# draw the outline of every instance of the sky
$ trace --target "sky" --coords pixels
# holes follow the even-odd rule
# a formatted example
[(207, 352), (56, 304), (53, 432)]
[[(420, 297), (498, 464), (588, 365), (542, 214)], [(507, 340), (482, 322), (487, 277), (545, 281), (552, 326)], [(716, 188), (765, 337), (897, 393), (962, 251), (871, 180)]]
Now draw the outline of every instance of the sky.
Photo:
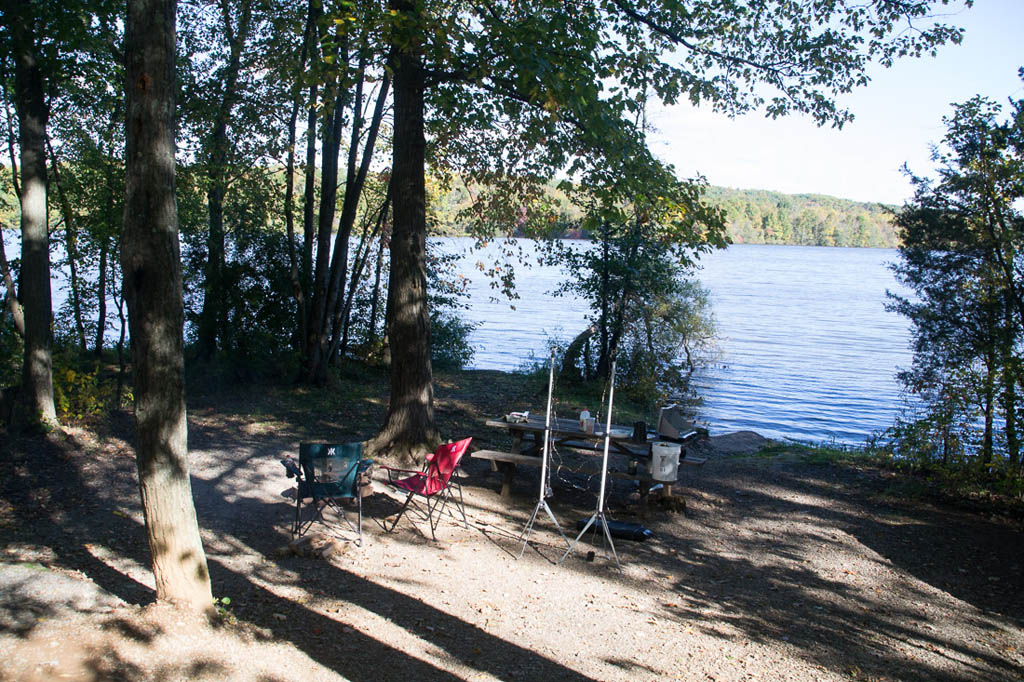
[(840, 105), (851, 110), (856, 118), (839, 130), (817, 127), (809, 117), (794, 115), (773, 121), (757, 111), (734, 119), (683, 103), (654, 113), (651, 120), (657, 130), (648, 137), (655, 155), (674, 166), (681, 177), (703, 174), (712, 185), (744, 189), (763, 189), (791, 193), (818, 193), (861, 201), (901, 204), (912, 196), (912, 186), (901, 170), (905, 162), (916, 175), (934, 175), (929, 146), (941, 142), (945, 129), (941, 117), (951, 114), (951, 104), (982, 94), (1005, 104), (1009, 97), (1024, 98), (1024, 87), (1016, 72), (1024, 63), (1024, 0), (976, 0), (974, 7), (964, 10), (961, 5), (938, 9), (948, 15), (944, 21), (967, 29), (962, 44), (941, 47), (937, 56), (897, 61), (890, 69), (877, 66), (869, 72), (872, 82), (839, 100)]

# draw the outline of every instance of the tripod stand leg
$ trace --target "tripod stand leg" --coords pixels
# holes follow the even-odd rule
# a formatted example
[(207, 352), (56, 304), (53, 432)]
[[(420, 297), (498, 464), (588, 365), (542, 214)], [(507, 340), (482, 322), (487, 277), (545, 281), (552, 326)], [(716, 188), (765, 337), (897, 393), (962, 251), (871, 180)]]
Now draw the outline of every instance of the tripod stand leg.
[(532, 530), (540, 509), (543, 502), (538, 502), (533, 511), (529, 520), (520, 536), (523, 541), (523, 545), (520, 551), (518, 558), (522, 558), (525, 552), (525, 549), (529, 541), (529, 536)]
[[(618, 569), (620, 573), (622, 572), (621, 565), (619, 561), (615, 547), (606, 518), (602, 514), (601, 523), (604, 533), (604, 539), (606, 539), (610, 547)], [(607, 551), (605, 555), (607, 559)]]
[(569, 546), (565, 553), (559, 561), (558, 563), (562, 563), (572, 551), (581, 538), (595, 521), (598, 515), (596, 514), (590, 517), (585, 525), (573, 542)]
[(545, 500), (544, 507), (550, 518), (554, 524), (559, 533), (568, 546), (570, 544), (568, 539), (562, 529), (555, 516)]

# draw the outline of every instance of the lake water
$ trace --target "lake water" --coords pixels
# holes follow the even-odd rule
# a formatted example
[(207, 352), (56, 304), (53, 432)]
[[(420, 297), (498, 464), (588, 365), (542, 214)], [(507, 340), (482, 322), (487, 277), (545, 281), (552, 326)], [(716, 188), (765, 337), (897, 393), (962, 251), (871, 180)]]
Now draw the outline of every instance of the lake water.
[[(703, 257), (697, 276), (710, 291), (719, 332), (720, 361), (697, 378), (697, 390), (704, 400), (697, 417), (715, 434), (750, 429), (768, 437), (859, 444), (872, 433), (889, 427), (900, 406), (899, 388), (894, 379), (896, 368), (910, 366), (908, 322), (884, 309), (886, 290), (897, 286), (887, 265), (898, 257), (895, 250), (851, 249), (784, 246), (736, 245)], [(492, 300), (496, 293), (474, 264), (494, 258), (495, 246), (470, 253), (471, 239), (441, 239), (444, 251), (465, 253), (460, 269), (470, 279), (471, 305), (466, 317), (480, 325), (470, 338), (476, 349), (473, 367), (510, 371), (535, 358), (545, 359), (548, 338), (568, 341), (586, 326), (590, 309), (584, 302), (550, 295), (566, 275), (556, 267), (517, 268), (519, 301)]]

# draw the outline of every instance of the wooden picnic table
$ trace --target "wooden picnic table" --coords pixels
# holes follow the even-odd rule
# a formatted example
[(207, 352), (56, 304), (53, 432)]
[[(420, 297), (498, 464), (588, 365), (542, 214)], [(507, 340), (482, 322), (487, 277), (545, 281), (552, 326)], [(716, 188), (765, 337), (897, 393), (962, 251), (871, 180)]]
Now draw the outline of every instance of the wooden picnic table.
[[(563, 418), (552, 418), (551, 423), (552, 442), (556, 446), (563, 445), (567, 447), (598, 452), (602, 452), (605, 436), (605, 424), (595, 425), (594, 433), (586, 433), (581, 427), (579, 420)], [(544, 418), (531, 416), (526, 422), (506, 421), (502, 419), (487, 419), (486, 426), (507, 429), (513, 438), (513, 452), (523, 454), (539, 456), (543, 445), (543, 437), (546, 427)], [(651, 441), (637, 442), (632, 440), (633, 427), (612, 424), (609, 450), (611, 454), (621, 454), (633, 457), (649, 458), (651, 454)]]
[[(505, 429), (513, 436), (513, 446), (510, 452), (487, 450), (472, 452), (471, 457), (490, 460), (493, 471), (504, 470), (502, 496), (507, 497), (510, 493), (511, 480), (517, 465), (539, 466), (545, 428), (545, 419), (532, 416), (525, 421), (508, 421), (504, 418), (494, 418), (486, 420), (486, 426)], [(585, 433), (577, 419), (553, 418), (551, 424), (552, 442), (554, 446), (561, 446), (603, 455), (605, 433), (605, 424), (595, 425), (594, 433)], [(651, 444), (656, 438), (641, 442), (633, 441), (633, 428), (612, 424), (609, 442), (609, 454), (623, 455), (632, 460), (651, 458)], [(648, 472), (632, 467), (627, 471), (609, 467), (609, 473), (612, 477), (633, 479), (641, 483), (641, 494), (646, 493), (647, 488), (654, 480)], [(697, 432), (693, 429), (676, 442), (685, 443), (697, 437)], [(704, 463), (704, 459), (684, 459), (679, 463), (697, 466)]]

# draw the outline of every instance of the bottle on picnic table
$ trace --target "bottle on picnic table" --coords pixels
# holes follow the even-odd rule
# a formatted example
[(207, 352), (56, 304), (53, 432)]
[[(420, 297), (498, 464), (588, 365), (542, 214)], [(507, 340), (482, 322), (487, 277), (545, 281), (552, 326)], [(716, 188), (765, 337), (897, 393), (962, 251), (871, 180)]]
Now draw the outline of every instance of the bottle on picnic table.
[(585, 408), (580, 414), (580, 430), (586, 432), (587, 421), (590, 417), (590, 412)]

